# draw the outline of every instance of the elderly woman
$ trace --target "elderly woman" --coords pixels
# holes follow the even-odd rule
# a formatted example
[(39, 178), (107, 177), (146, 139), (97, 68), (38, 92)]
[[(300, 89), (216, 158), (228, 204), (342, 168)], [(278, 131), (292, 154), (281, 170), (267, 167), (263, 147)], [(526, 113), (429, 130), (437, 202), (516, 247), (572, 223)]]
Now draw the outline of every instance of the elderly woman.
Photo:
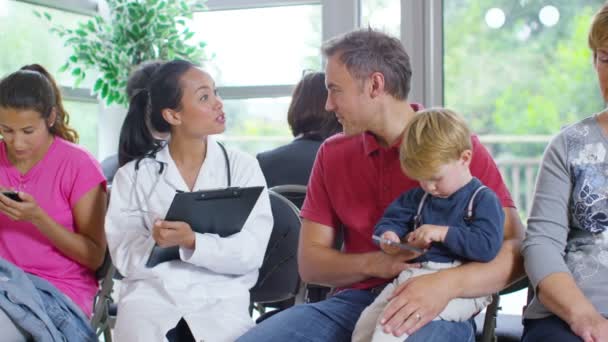
[[(608, 313), (608, 170), (607, 152), (608, 148), (608, 110), (604, 110), (568, 127), (553, 139), (545, 153), (538, 179), (533, 208), (528, 221), (528, 228), (522, 251), (525, 258), (525, 267), (536, 294), (524, 314), (524, 332), (523, 341), (608, 341), (608, 321), (605, 317)], [(594, 64), (603, 96), (608, 102), (608, 3), (594, 17), (589, 35), (589, 45), (593, 52)]]

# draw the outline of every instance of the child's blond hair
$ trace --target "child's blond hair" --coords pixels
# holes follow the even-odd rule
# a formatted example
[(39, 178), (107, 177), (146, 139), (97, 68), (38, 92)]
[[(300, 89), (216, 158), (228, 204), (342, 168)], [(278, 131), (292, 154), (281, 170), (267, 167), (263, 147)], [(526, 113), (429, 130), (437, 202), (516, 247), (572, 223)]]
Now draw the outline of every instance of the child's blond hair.
[(463, 118), (451, 110), (443, 108), (432, 108), (418, 112), (405, 128), (404, 137), (400, 147), (400, 161), (402, 167), (409, 177), (416, 179), (428, 179), (438, 172), (440, 166), (458, 159), (465, 150), (471, 150), (471, 134)]
[(594, 61), (595, 64), (595, 58), (599, 49), (608, 47), (608, 3), (605, 3), (596, 13), (593, 18), (591, 26), (589, 31), (588, 38), (588, 43), (593, 53)]

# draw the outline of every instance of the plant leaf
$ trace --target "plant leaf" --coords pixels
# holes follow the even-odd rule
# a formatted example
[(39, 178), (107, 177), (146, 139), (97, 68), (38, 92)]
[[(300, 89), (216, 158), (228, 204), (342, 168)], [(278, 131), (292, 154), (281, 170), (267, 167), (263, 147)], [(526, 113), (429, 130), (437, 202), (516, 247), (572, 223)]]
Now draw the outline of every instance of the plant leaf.
[(102, 87), (104, 83), (102, 78), (98, 78), (96, 82), (95, 83), (93, 88), (94, 92), (98, 92), (101, 87)]
[(107, 83), (104, 83), (104, 84), (101, 91), (101, 98), (104, 99), (107, 97), (108, 91), (109, 88)]
[(61, 72), (65, 72), (70, 66), (69, 60), (68, 62), (67, 62), (60, 67), (58, 71)]
[[(152, 59), (171, 59), (179, 57), (199, 62), (205, 55), (206, 42), (187, 43), (196, 36), (188, 27), (188, 21), (184, 18), (192, 18), (192, 9), (201, 8), (205, 0), (108, 0), (110, 23), (98, 15), (78, 23), (76, 28), (65, 28), (57, 23), (53, 23), (50, 32), (59, 36), (67, 47), (71, 47), (72, 52), (60, 69), (61, 73), (70, 70), (76, 87), (86, 78), (86, 74), (94, 70), (99, 73), (92, 90), (99, 98), (109, 104), (114, 103), (125, 104), (127, 100), (125, 89), (130, 71), (139, 63)], [(50, 14), (34, 11), (35, 16), (52, 21)]]

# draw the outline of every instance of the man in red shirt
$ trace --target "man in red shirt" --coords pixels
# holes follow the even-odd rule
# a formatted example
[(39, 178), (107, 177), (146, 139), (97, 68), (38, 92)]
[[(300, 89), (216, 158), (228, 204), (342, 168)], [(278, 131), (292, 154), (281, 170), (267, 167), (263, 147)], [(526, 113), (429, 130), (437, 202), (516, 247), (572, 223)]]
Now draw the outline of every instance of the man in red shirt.
[[(408, 56), (399, 40), (370, 29), (351, 32), (326, 43), (322, 50), (327, 57), (326, 82), (329, 93), (325, 109), (335, 112), (345, 132), (327, 140), (319, 149), (308, 187), (307, 196), (301, 214), (303, 218), (299, 247), (299, 271), (304, 282), (323, 284), (340, 289), (334, 296), (318, 303), (296, 306), (278, 314), (263, 322), (242, 337), (238, 341), (349, 341), (356, 322), (363, 309), (372, 302), (383, 286), (408, 267), (418, 267), (406, 261), (418, 256), (413, 254), (389, 255), (381, 252), (371, 239), (375, 225), (389, 204), (401, 193), (419, 185), (401, 172), (399, 160), (399, 147), (404, 129), (419, 107), (408, 102), (407, 98), (410, 88), (411, 70)], [(397, 288), (383, 316), (385, 330), (399, 336), (406, 332), (410, 335), (407, 341), (475, 341), (472, 321), (461, 322), (431, 321), (453, 298), (482, 296), (496, 292), (524, 274), (519, 248), (523, 235), (523, 227), (508, 191), (492, 158), (476, 137), (472, 135), (473, 157), (470, 167), (472, 174), (493, 190), (501, 201), (505, 213), (504, 242), (498, 256), (489, 263), (469, 263), (459, 267), (411, 279)], [(332, 247), (341, 228), (344, 233), (344, 247), (341, 252)]]

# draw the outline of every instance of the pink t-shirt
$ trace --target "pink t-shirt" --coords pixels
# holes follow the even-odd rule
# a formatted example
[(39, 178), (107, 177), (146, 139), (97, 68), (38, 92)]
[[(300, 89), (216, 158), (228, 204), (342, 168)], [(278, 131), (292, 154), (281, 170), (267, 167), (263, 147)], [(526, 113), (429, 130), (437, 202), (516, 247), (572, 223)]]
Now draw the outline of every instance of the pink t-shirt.
[[(23, 175), (9, 162), (4, 141), (0, 141), (0, 186), (18, 189), (32, 195), (43, 210), (58, 223), (70, 231), (78, 231), (71, 211), (82, 196), (100, 184), (105, 188), (105, 180), (99, 164), (92, 155), (82, 148), (65, 140), (56, 137), (43, 159)], [(63, 254), (30, 222), (15, 222), (0, 212), (0, 256), (20, 267), (26, 272), (46, 279), (75, 302), (89, 317), (92, 310), (93, 298), (98, 287), (94, 272)]]

